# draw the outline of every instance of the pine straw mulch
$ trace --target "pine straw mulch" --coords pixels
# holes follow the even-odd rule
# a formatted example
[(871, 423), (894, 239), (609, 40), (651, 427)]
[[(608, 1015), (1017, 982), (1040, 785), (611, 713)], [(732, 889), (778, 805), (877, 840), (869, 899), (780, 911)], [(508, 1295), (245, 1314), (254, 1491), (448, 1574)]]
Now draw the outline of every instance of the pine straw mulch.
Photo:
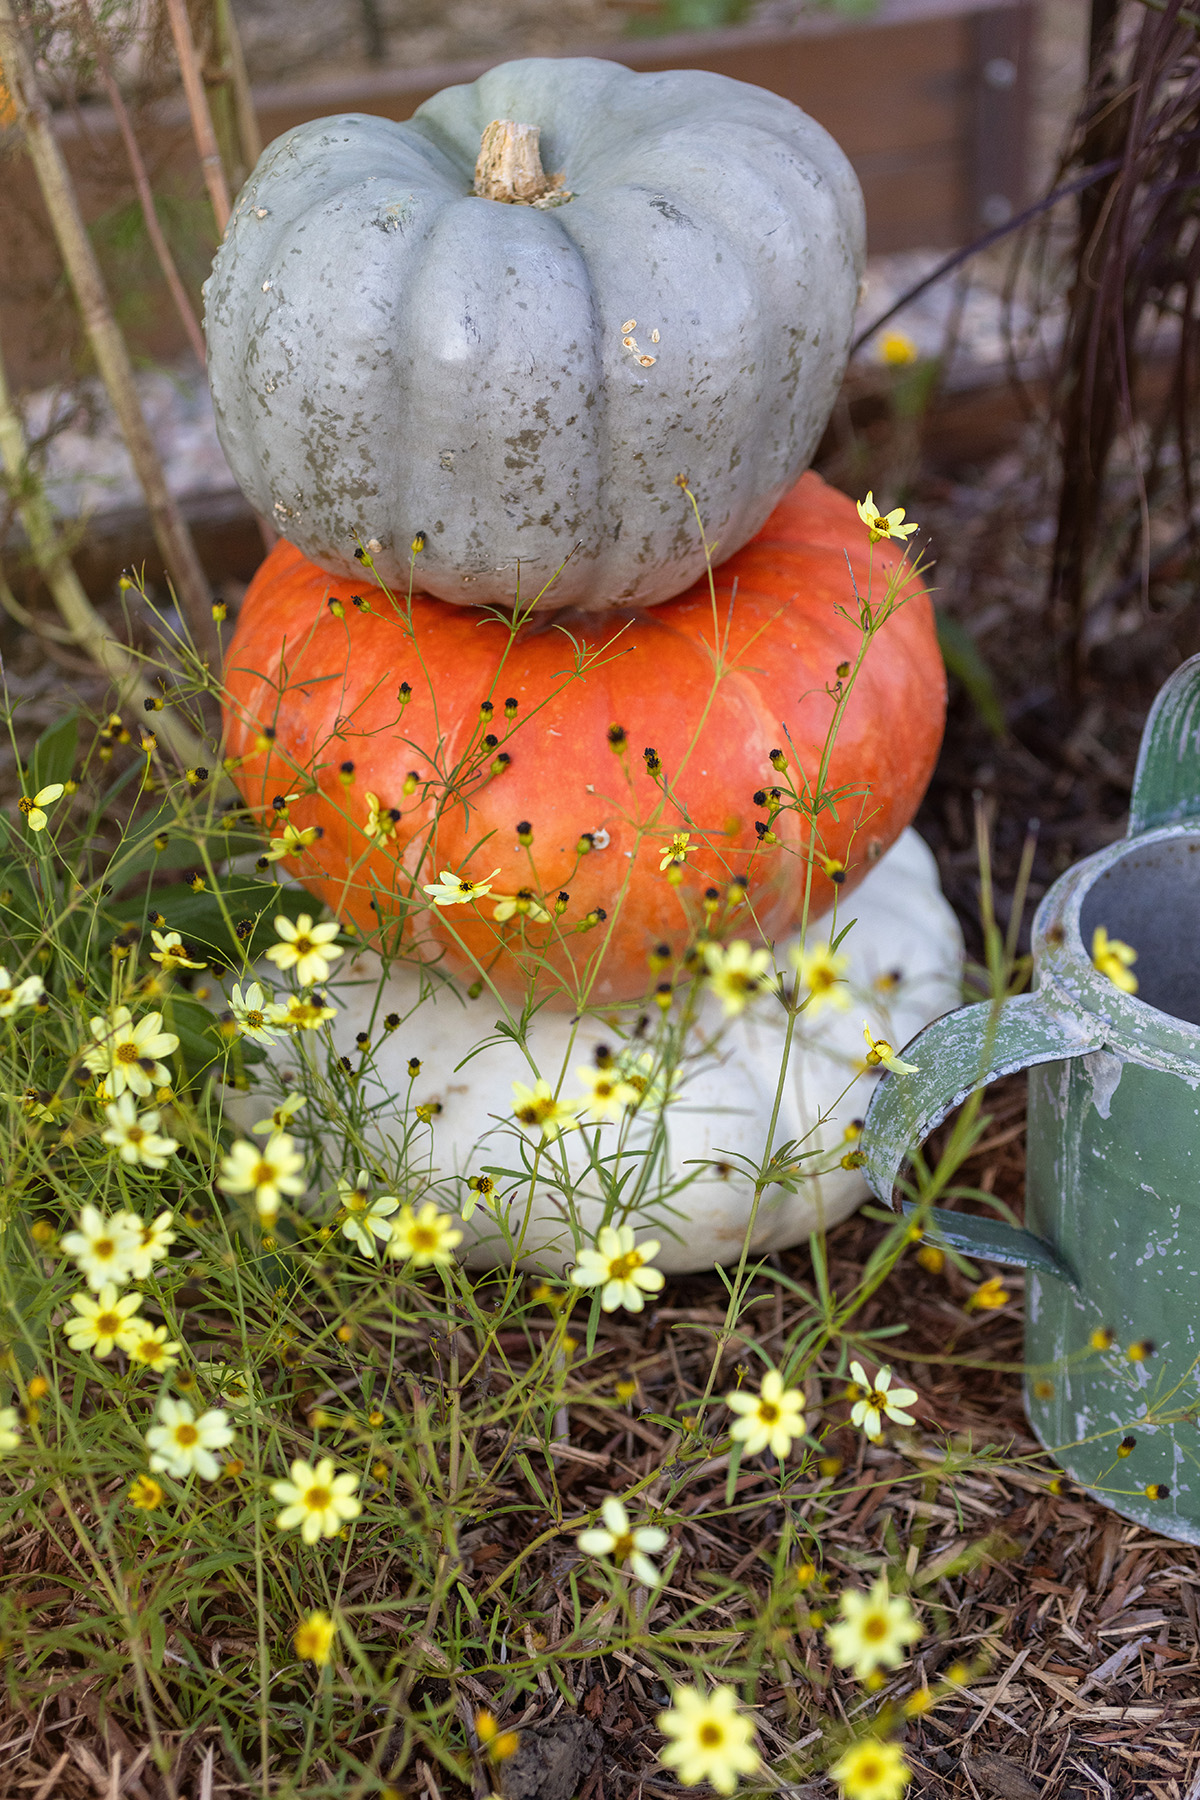
[[(802, 1750), (814, 1708), (848, 1719), (962, 1660), (985, 1658), (988, 1666), (969, 1690), (908, 1727), (906, 1746), (921, 1800), (995, 1796), (1009, 1800), (1190, 1800), (1200, 1789), (1200, 1660), (1196, 1657), (1200, 1553), (1127, 1523), (1078, 1492), (1051, 1493), (1052, 1468), (1027, 1433), (1020, 1396), (1021, 1281), (1005, 1271), (1011, 1302), (1000, 1312), (971, 1314), (964, 1306), (972, 1285), (951, 1266), (930, 1274), (910, 1254), (865, 1310), (862, 1324), (907, 1323), (890, 1354), (898, 1372), (921, 1391), (920, 1432), (906, 1450), (871, 1446), (847, 1424), (831, 1446), (846, 1459), (842, 1473), (819, 1483), (808, 1506), (830, 1588), (863, 1581), (863, 1566), (893, 1530), (903, 1551), (925, 1533), (916, 1566), (929, 1632), (912, 1664), (867, 1703), (854, 1681), (831, 1668), (822, 1632), (803, 1624), (796, 1634), (796, 1658), (814, 1684), (766, 1680), (757, 1724), (770, 1761)], [(666, 1800), (680, 1791), (656, 1761), (654, 1717), (666, 1696), (651, 1668), (625, 1653), (575, 1666), (575, 1714), (549, 1683), (524, 1707), (461, 1674), (468, 1705), (488, 1704), (524, 1734), (522, 1751), (500, 1771), (507, 1800)], [(625, 1422), (573, 1409), (570, 1441), (556, 1458), (566, 1512), (592, 1506), (669, 1461), (673, 1443), (641, 1412), (677, 1413), (700, 1393), (724, 1297), (715, 1277), (676, 1281), (642, 1320), (606, 1321), (599, 1345), (613, 1374), (634, 1374), (639, 1391)], [(133, 1715), (101, 1717), (86, 1668), (52, 1702), (0, 1726), (0, 1795), (13, 1800), (85, 1800), (86, 1796), (156, 1800), (169, 1793), (146, 1760)], [(659, 1606), (672, 1611), (718, 1571), (754, 1580), (764, 1541), (778, 1523), (766, 1510), (742, 1521), (683, 1525), (681, 1565)], [(1023, 1084), (1011, 1079), (992, 1090), (991, 1120), (969, 1178), (1019, 1206), (1023, 1179)], [(7, 1585), (45, 1625), (66, 1613), (49, 1543), (32, 1532), (8, 1551)], [(233, 1779), (212, 1734), (176, 1742), (176, 1792), (202, 1800), (260, 1792)], [(476, 1528), (464, 1541), (464, 1576), (478, 1591), (545, 1522), (528, 1514)], [(571, 1534), (540, 1551), (531, 1568), (542, 1632), (551, 1647), (566, 1627), (565, 1573), (577, 1558)], [(928, 1476), (943, 1435), (1005, 1450), (1020, 1466), (980, 1469), (946, 1487)], [(830, 1234), (831, 1281), (843, 1291), (852, 1284), (882, 1227), (861, 1214)], [(790, 1304), (764, 1282), (754, 1313), (767, 1349), (788, 1329)], [(461, 1800), (421, 1761), (400, 1777), (400, 1790), (427, 1800)], [(684, 1503), (691, 1513), (724, 1506), (725, 1459), (715, 1459), (711, 1480)], [(968, 1545), (988, 1538), (989, 1552), (972, 1572), (939, 1574)], [(787, 1790), (792, 1800), (825, 1800), (833, 1786), (819, 1775)], [(780, 1259), (790, 1274), (811, 1279), (809, 1254), (802, 1248)], [(738, 1478), (741, 1499), (763, 1478), (751, 1469)], [(952, 1353), (978, 1365), (965, 1370), (936, 1360)], [(214, 1660), (238, 1647), (204, 1644)], [(437, 1684), (436, 1657), (420, 1678)]]

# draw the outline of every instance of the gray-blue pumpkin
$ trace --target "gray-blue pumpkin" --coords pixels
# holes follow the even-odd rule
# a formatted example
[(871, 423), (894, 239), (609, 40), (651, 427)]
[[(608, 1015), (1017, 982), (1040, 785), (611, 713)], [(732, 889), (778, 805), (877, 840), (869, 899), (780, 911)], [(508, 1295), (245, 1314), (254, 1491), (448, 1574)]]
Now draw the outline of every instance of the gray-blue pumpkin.
[(360, 114), (303, 124), (270, 145), (243, 191), (205, 291), (210, 371), (221, 439), (235, 476), (252, 501), (305, 555), (334, 574), (352, 574), (362, 546), (390, 586), (407, 589), (413, 538), (424, 533), (415, 584), (449, 602), (511, 605), (550, 585), (539, 605), (593, 610), (652, 605), (683, 591), (703, 569), (703, 546), (677, 475), (687, 475), (719, 561), (747, 542), (808, 462), (830, 412), (845, 366), (865, 241), (861, 192), (846, 157), (822, 127), (781, 97), (708, 72), (635, 74), (613, 62), (580, 59), (515, 61), (434, 97), (405, 124)]

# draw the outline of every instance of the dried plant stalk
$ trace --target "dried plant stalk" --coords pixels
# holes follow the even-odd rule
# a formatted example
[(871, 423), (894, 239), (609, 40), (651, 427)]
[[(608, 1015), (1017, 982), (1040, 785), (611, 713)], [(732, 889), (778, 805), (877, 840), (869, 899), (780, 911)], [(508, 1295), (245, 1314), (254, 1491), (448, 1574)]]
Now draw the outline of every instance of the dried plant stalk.
[(194, 136), (219, 236), (223, 236), (232, 210), (229, 190), (186, 6), (186, 0), (166, 0), (166, 6), (184, 86)]
[(91, 15), (87, 0), (77, 0), (77, 9), (85, 40), (95, 58), (98, 71), (125, 146), (148, 235), (190, 344), (201, 365), (207, 361), (204, 336), (158, 219), (152, 188), (130, 119), (114, 75), (108, 51)]
[(218, 50), (232, 90), (237, 131), (245, 174), (249, 175), (262, 153), (262, 140), (254, 105), (240, 36), (230, 0), (215, 0), (215, 22)]
[[(0, 469), (16, 512), (25, 528), (30, 552), (68, 630), (63, 636), (83, 650), (118, 686), (122, 693), (140, 702), (156, 696), (142, 675), (135, 655), (112, 637), (84, 590), (65, 547), (40, 481), (31, 470), (23, 424), (12, 399), (0, 344)], [(164, 712), (156, 715), (155, 732), (188, 767), (207, 761), (201, 741), (184, 722)]]
[(90, 343), (148, 507), (155, 535), (197, 652), (217, 669), (221, 651), (212, 615), (208, 585), (185, 520), (172, 495), (140, 403), (128, 350), (114, 317), (103, 277), (84, 223), (71, 177), (54, 132), (50, 113), (10, 0), (0, 0), (0, 63)]
[[(1199, 391), (1200, 320), (1195, 303), (1200, 285), (1200, 236), (1195, 229), (1195, 193), (1200, 183), (1200, 41), (1182, 26), (1178, 0), (1166, 0), (1162, 12), (1144, 16), (1130, 46), (1121, 40), (1117, 0), (1100, 0), (1093, 13), (1092, 76), (1080, 116), (1073, 161), (1084, 165), (1118, 163), (1112, 173), (1085, 190), (1080, 209), (1075, 271), (1059, 368), (1055, 409), (1060, 438), (1062, 472), (1050, 589), (1050, 607), (1068, 648), (1068, 682), (1077, 691), (1085, 674), (1087, 612), (1109, 490), (1107, 476), (1114, 448), (1123, 432), (1133, 448), (1141, 501), (1117, 563), (1142, 562), (1138, 585), (1148, 589), (1150, 559), (1147, 529), (1151, 502), (1169, 464), (1178, 471), (1187, 515), (1194, 516), (1192, 485), (1193, 422)], [(1138, 420), (1138, 367), (1154, 328), (1172, 315), (1176, 321), (1175, 373), (1166, 408), (1159, 420)], [(1147, 450), (1135, 447), (1140, 423), (1149, 424)]]

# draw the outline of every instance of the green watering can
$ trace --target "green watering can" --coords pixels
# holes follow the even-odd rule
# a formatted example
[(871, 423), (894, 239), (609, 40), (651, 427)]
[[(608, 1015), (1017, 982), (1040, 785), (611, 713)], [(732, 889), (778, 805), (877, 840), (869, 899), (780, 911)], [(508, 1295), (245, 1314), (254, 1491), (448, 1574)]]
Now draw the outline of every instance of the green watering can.
[[(937, 1208), (925, 1212), (929, 1241), (1029, 1271), (1026, 1317), (1026, 1407), (1036, 1436), (1074, 1480), (1123, 1515), (1173, 1537), (1200, 1544), (1200, 956), (1200, 656), (1181, 666), (1158, 694), (1142, 736), (1127, 836), (1071, 868), (1046, 895), (1033, 922), (1034, 991), (994, 1006), (984, 1003), (945, 1016), (920, 1033), (903, 1053), (917, 1072), (886, 1075), (872, 1098), (861, 1143), (871, 1189), (889, 1204), (904, 1159), (969, 1092), (1003, 1075), (1029, 1069), (1026, 1228)], [(1137, 994), (1125, 993), (1091, 961), (1096, 927), (1136, 949)]]

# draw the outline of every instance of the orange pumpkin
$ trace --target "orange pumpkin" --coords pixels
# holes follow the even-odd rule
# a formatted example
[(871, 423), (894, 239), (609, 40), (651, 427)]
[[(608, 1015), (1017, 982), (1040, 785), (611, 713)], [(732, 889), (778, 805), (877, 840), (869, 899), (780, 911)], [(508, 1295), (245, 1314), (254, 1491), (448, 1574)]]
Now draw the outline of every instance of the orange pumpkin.
[[(944, 724), (945, 682), (929, 598), (914, 577), (868, 648), (839, 728), (825, 780), (835, 806), (818, 811), (814, 857), (808, 820), (787, 801), (816, 777), (833, 715), (840, 665), (855, 661), (861, 641), (854, 584), (878, 606), (897, 562), (887, 542), (873, 546), (852, 502), (808, 472), (777, 508), (756, 538), (715, 570), (716, 610), (705, 581), (645, 614), (538, 617), (515, 633), (498, 615), (415, 596), (410, 603), (327, 574), (281, 540), (248, 588), (227, 663), (227, 748), (242, 795), (274, 836), (298, 850), (283, 863), (333, 910), (387, 947), (404, 942), (470, 982), (483, 970), (503, 993), (521, 993), (531, 972), (559, 977), (552, 999), (569, 1006), (635, 999), (657, 984), (708, 919), (744, 937), (785, 935), (802, 918), (807, 884), (811, 917), (834, 899), (825, 861), (846, 864), (843, 895), (912, 820), (933, 768)], [(421, 891), (445, 870), (490, 883), (490, 891), (465, 905), (433, 906)]]

